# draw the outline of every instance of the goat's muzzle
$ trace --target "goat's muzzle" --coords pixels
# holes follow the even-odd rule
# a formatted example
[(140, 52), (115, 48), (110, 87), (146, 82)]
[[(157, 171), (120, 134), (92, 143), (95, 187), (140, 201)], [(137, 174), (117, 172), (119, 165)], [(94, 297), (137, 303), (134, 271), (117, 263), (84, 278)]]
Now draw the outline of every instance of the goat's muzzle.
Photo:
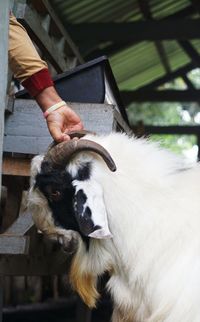
[(56, 169), (58, 168), (63, 169), (70, 160), (74, 154), (84, 151), (94, 152), (101, 156), (111, 171), (116, 171), (116, 167), (115, 163), (107, 150), (103, 147), (97, 143), (93, 141), (85, 139), (78, 140), (74, 138), (80, 138), (87, 134), (92, 132), (82, 131), (77, 132), (72, 132), (67, 134), (72, 138), (70, 141), (65, 141), (57, 144), (57, 145), (53, 144), (48, 150), (43, 161), (48, 163), (52, 168)]

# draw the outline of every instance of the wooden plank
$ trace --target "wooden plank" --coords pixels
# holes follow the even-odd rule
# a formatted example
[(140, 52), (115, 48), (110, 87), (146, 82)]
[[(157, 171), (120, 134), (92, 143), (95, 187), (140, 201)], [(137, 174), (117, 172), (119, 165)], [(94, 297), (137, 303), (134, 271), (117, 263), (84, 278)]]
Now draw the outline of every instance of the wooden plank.
[(0, 322), (4, 321), (3, 320), (3, 313), (4, 297), (4, 280), (3, 276), (0, 276)]
[(50, 136), (47, 138), (44, 137), (41, 139), (37, 137), (19, 136), (14, 137), (12, 136), (6, 136), (4, 139), (4, 151), (7, 152), (13, 153), (33, 154), (35, 155), (44, 153), (46, 150), (48, 146), (52, 141), (52, 139)]
[(187, 75), (182, 75), (182, 79), (183, 79), (188, 89), (193, 90), (195, 90), (196, 89), (193, 83), (188, 77)]
[(181, 40), (177, 42), (179, 43), (179, 44), (185, 52), (189, 57), (194, 64), (196, 64), (196, 67), (200, 67), (200, 56), (198, 52), (189, 41), (185, 40)]
[(131, 135), (132, 134), (133, 134), (132, 130), (127, 124), (122, 117), (120, 113), (116, 110), (114, 112), (114, 116), (117, 123), (117, 129), (119, 129), (121, 131), (126, 132), (126, 133)]
[[(74, 307), (77, 301), (77, 296), (74, 294), (70, 294), (70, 296), (65, 297), (51, 300), (44, 302), (37, 302), (26, 304), (28, 303), (18, 305), (16, 306), (4, 306), (3, 311), (5, 318), (5, 322), (8, 318), (9, 321), (20, 321), (20, 316), (23, 320), (27, 321), (30, 320), (30, 316), (34, 313), (34, 321), (37, 321), (37, 317), (40, 322), (41, 320), (41, 315), (43, 316), (43, 320), (47, 321), (48, 319), (49, 318), (45, 319), (43, 314), (48, 313), (48, 314), (52, 314), (52, 316), (56, 316), (59, 311), (65, 312), (67, 318), (69, 316), (69, 312), (71, 309), (74, 310)], [(56, 321), (60, 320), (60, 318), (57, 318)], [(70, 321), (67, 319), (63, 320), (66, 321)]]
[[(12, 256), (0, 256), (0, 274), (10, 276), (17, 276), (17, 275), (21, 276), (26, 275), (31, 276), (31, 275), (35, 276), (39, 275), (40, 276), (44, 275), (45, 276), (49, 275), (62, 274), (66, 274), (69, 266), (69, 257), (61, 251), (57, 251), (57, 257), (59, 253), (61, 260), (57, 266), (55, 260), (54, 252), (43, 254), (37, 248), (37, 254), (35, 249), (34, 251), (35, 253), (28, 256), (22, 254), (19, 256), (15, 254)], [(40, 247), (43, 245), (41, 243)], [(54, 263), (54, 266), (51, 264)]]
[[(154, 126), (144, 125), (144, 130), (145, 134), (171, 134), (190, 135), (199, 135), (200, 133), (200, 126), (177, 126)], [(135, 131), (135, 129), (137, 128), (133, 127), (133, 131)]]
[(5, 234), (7, 235), (11, 235), (14, 234), (20, 236), (22, 236), (26, 234), (34, 225), (34, 224), (31, 213), (30, 212), (26, 212), (24, 213), (19, 215), (19, 216), (13, 224), (7, 229)]
[[(4, 147), (4, 152), (11, 152), (33, 154), (44, 153), (52, 140), (47, 128), (45, 119), (43, 117), (36, 102), (32, 100), (17, 99), (15, 102), (14, 113), (6, 116), (5, 126)], [(114, 124), (113, 106), (108, 104), (91, 104), (69, 103), (72, 108), (81, 118), (86, 129), (101, 134), (105, 134), (109, 133), (113, 130)]]
[[(0, 77), (0, 188), (1, 186), (1, 180), (2, 158), (2, 148), (3, 144), (4, 126), (4, 114), (6, 103), (6, 94), (7, 80), (8, 62), (7, 64), (8, 59), (7, 55), (8, 51), (8, 24), (9, 18), (8, 20), (9, 14), (9, 1), (0, 1), (0, 20), (1, 24), (0, 41), (0, 64), (1, 68)], [(0, 190), (0, 195), (1, 193), (1, 188)], [(1, 200), (1, 195), (0, 198)]]
[(59, 29), (61, 33), (64, 37), (67, 43), (70, 50), (73, 54), (76, 58), (77, 57), (79, 63), (84, 63), (84, 60), (75, 44), (74, 43), (69, 34), (67, 31), (66, 27), (63, 25), (61, 21), (58, 17), (54, 9), (51, 4), (48, 0), (43, 0), (43, 3), (48, 11), (51, 17), (54, 21)]
[(31, 160), (27, 158), (15, 158), (10, 156), (6, 156), (3, 158), (3, 162), (2, 173), (3, 175), (22, 176), (30, 176), (30, 168)]
[(142, 41), (149, 40), (147, 41), (166, 40), (179, 40), (194, 39), (198, 39), (200, 35), (200, 19), (188, 19), (173, 19), (169, 20), (169, 19), (157, 21), (138, 21), (119, 23), (112, 22), (106, 23), (83, 23), (71, 25), (68, 25), (68, 29), (71, 34), (76, 41), (80, 41), (87, 36), (87, 39), (93, 40), (94, 39), (98, 39), (98, 41), (113, 41), (117, 43), (129, 41)]
[[(121, 42), (120, 44), (115, 42), (110, 45), (107, 46), (102, 49), (95, 49), (85, 56), (84, 56), (86, 60), (89, 60), (99, 56), (99, 57), (104, 55), (111, 56), (122, 50), (123, 50), (138, 43), (137, 41), (128, 41), (130, 42), (124, 41), (126, 42)], [(192, 5), (188, 5), (190, 6), (185, 7), (179, 11), (164, 18), (163, 20), (173, 20), (185, 18), (195, 14), (195, 9)], [(98, 39), (97, 37), (96, 43), (98, 46)], [(198, 1), (200, 0), (195, 0)]]
[(12, 113), (13, 112), (14, 104), (14, 96), (11, 96), (7, 95), (7, 103), (5, 111), (7, 113)]
[(18, 216), (19, 215), (19, 211), (22, 198), (22, 195), (24, 187), (24, 177), (10, 176), (9, 177), (5, 177), (3, 178), (4, 184), (7, 188), (7, 198), (8, 202), (6, 202), (4, 210), (3, 219), (1, 226), (1, 231), (5, 231), (14, 221)]
[(164, 44), (160, 41), (156, 41), (155, 44), (155, 46), (160, 58), (160, 60), (165, 70), (166, 74), (168, 74), (172, 71), (171, 70), (170, 64), (165, 50)]
[(0, 236), (0, 255), (7, 255), (5, 254), (12, 255), (27, 254), (28, 252), (29, 242), (30, 240), (29, 236), (11, 236), (9, 235), (7, 236), (3, 234), (1, 235)]
[(123, 100), (126, 106), (132, 102), (185, 102), (196, 102), (200, 101), (200, 90), (164, 90), (160, 91), (154, 90), (139, 90), (135, 91), (122, 91), (121, 94)]
[(173, 71), (166, 75), (164, 75), (158, 78), (147, 84), (140, 87), (139, 90), (141, 90), (152, 89), (171, 81), (179, 77), (182, 77), (183, 74), (187, 74), (189, 72), (193, 69), (196, 68), (195, 64), (192, 62), (191, 62), (179, 68), (174, 71)]
[(54, 67), (58, 73), (62, 72), (66, 70), (70, 67), (64, 55), (63, 51), (58, 51), (56, 43), (54, 39), (48, 35), (48, 32), (44, 29), (43, 25), (43, 21), (41, 17), (37, 14), (36, 10), (32, 9), (28, 5), (18, 3), (16, 11), (16, 16), (17, 18), (27, 30), (32, 40), (34, 41)]
[(199, 0), (191, 0), (192, 3), (197, 12), (200, 13), (200, 5)]
[[(1, 196), (0, 205), (1, 209), (0, 207), (1, 210), (1, 212), (4, 207), (7, 199), (7, 188), (4, 186), (2, 186), (1, 189)], [(2, 216), (2, 213), (1, 214)]]
[[(167, 57), (163, 43), (160, 41), (156, 41), (155, 44), (156, 49), (160, 58), (161, 63), (163, 66), (165, 70), (166, 74), (170, 73), (171, 71), (170, 65)], [(141, 0), (137, 2), (143, 15), (146, 20), (153, 20), (153, 19), (150, 7), (148, 0)]]
[(78, 322), (90, 322), (92, 319), (92, 310), (88, 308), (88, 306), (79, 298), (77, 302), (76, 313), (76, 317), (75, 321)]

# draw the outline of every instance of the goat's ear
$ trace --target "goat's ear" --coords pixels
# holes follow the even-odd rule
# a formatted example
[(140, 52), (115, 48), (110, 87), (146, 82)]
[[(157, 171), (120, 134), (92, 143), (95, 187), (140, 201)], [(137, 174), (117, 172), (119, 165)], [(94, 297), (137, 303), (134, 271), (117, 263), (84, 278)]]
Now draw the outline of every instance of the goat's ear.
[(108, 223), (106, 208), (104, 203), (103, 192), (101, 185), (93, 179), (89, 180), (83, 181), (74, 180), (72, 183), (75, 189), (74, 201), (73, 203), (76, 219), (78, 223), (81, 232), (86, 236), (102, 239), (103, 238), (111, 238), (112, 236), (109, 230)]

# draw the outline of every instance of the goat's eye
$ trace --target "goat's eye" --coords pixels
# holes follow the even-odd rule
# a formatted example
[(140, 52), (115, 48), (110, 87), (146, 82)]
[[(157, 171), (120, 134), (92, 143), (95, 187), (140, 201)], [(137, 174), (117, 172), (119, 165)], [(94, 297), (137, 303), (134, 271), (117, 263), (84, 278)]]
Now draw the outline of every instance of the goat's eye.
[(59, 201), (61, 197), (61, 192), (56, 190), (57, 191), (53, 191), (50, 196), (50, 197), (52, 201)]

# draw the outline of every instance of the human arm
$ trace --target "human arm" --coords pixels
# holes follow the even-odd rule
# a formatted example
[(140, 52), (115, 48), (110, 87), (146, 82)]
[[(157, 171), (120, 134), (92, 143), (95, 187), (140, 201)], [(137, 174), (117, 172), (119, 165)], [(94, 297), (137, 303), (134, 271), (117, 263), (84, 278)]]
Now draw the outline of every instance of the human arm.
[[(43, 112), (53, 105), (63, 100), (56, 91), (46, 63), (46, 62), (41, 59), (27, 33), (23, 26), (19, 23), (13, 15), (10, 15), (9, 44), (9, 60), (10, 66), (15, 76), (35, 99)], [(66, 133), (72, 130), (82, 130), (83, 125), (78, 115), (77, 115), (67, 104), (50, 113), (46, 118), (47, 125), (50, 133), (55, 141), (60, 142), (64, 140), (69, 140), (70, 138)]]

